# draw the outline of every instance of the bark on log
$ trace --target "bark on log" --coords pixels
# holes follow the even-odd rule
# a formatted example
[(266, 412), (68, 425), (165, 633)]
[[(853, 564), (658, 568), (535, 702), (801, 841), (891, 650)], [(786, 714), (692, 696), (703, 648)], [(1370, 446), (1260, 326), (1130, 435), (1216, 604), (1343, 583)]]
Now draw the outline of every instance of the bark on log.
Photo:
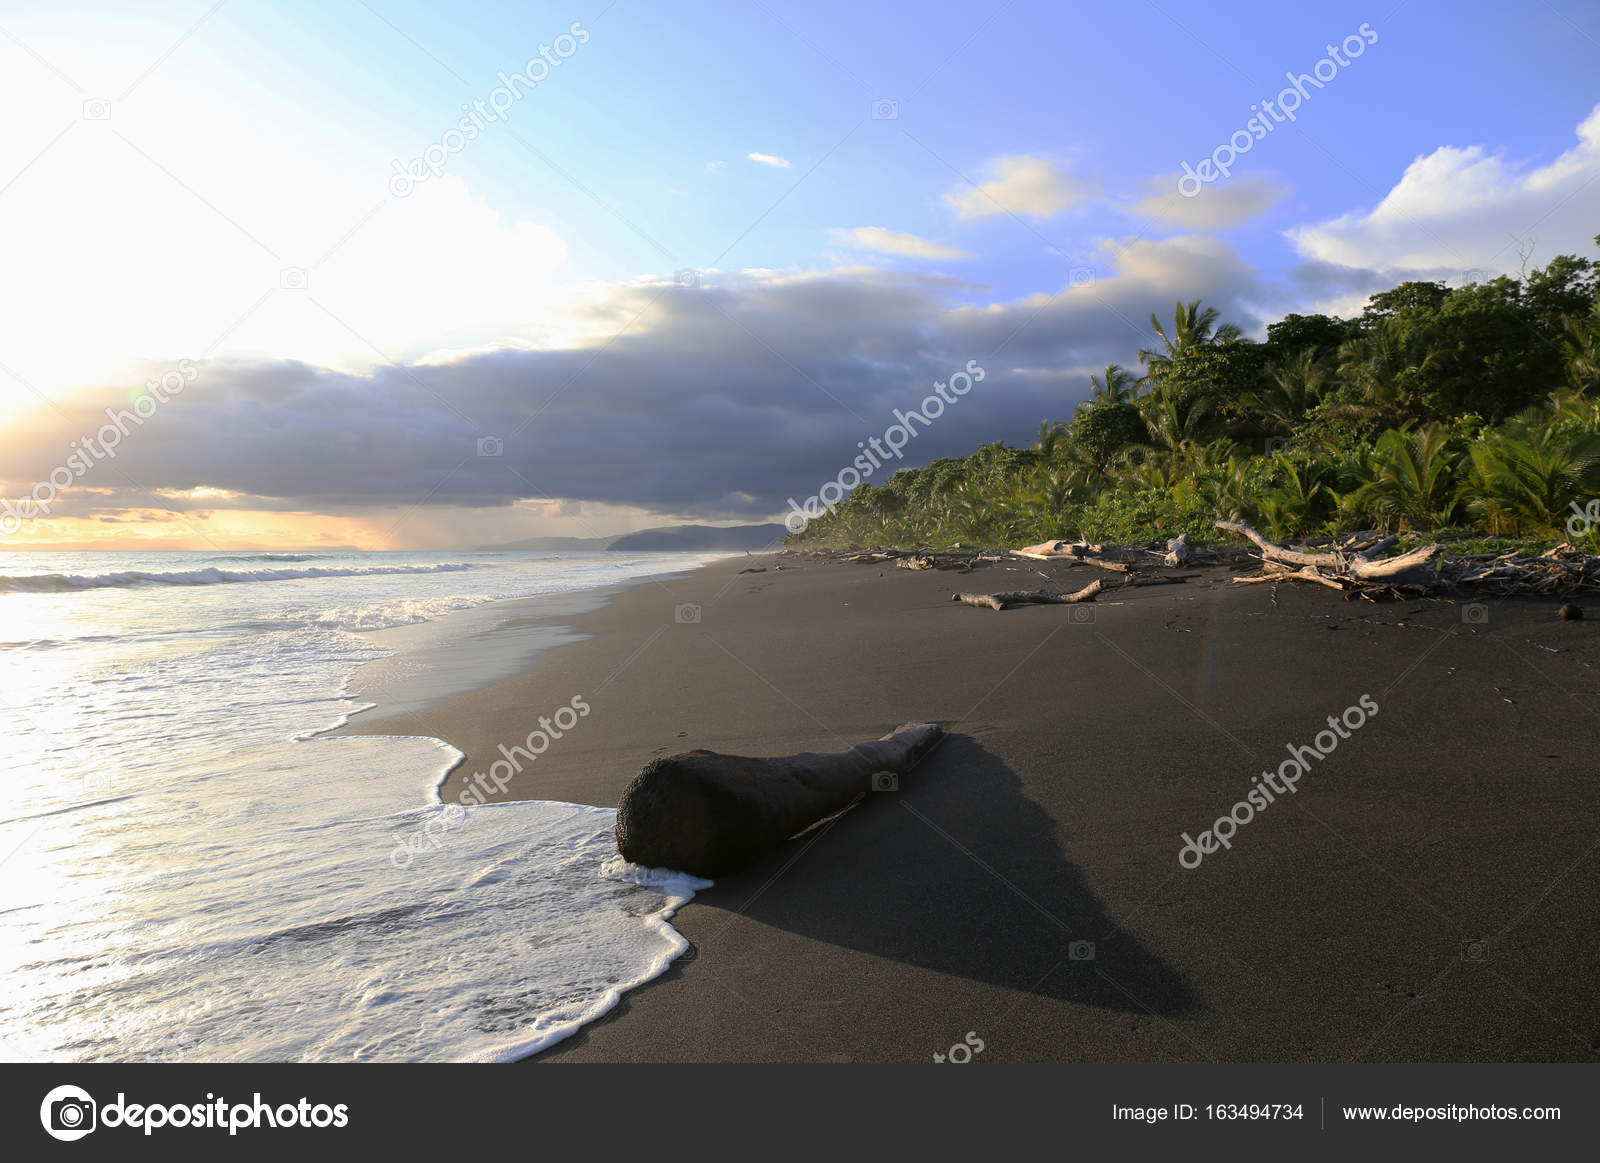
[(1305, 567), (1299, 570), (1287, 571), (1276, 571), (1255, 576), (1233, 578), (1235, 583), (1246, 584), (1264, 582), (1274, 582), (1299, 579), (1309, 581), (1342, 591), (1343, 587), (1337, 580), (1324, 576), (1311, 567)]
[(1079, 591), (1069, 594), (1059, 594), (1042, 591), (1008, 591), (991, 594), (956, 593), (952, 595), (952, 600), (971, 606), (1001, 611), (1009, 605), (1020, 604), (1072, 604), (1092, 600), (1106, 588), (1103, 581), (1098, 579)]
[(1346, 561), (1342, 555), (1334, 553), (1309, 553), (1291, 550), (1276, 545), (1267, 540), (1248, 523), (1217, 520), (1215, 524), (1219, 528), (1247, 538), (1256, 544), (1266, 558), (1300, 566), (1325, 566), (1342, 567)]
[[(1259, 546), (1263, 557), (1261, 577), (1234, 579), (1243, 581), (1302, 579), (1341, 589), (1346, 588), (1344, 583), (1411, 584), (1429, 584), (1419, 579), (1404, 583), (1400, 580), (1424, 569), (1441, 550), (1439, 544), (1424, 546), (1390, 558), (1377, 558), (1378, 554), (1396, 542), (1396, 537), (1385, 537), (1374, 542), (1362, 551), (1352, 554), (1342, 550), (1329, 553), (1308, 553), (1286, 549), (1267, 540), (1247, 523), (1218, 520), (1217, 527), (1247, 538)], [(1334, 576), (1319, 572), (1319, 568), (1334, 570)]]
[(1011, 551), (1016, 556), (1036, 560), (1048, 560), (1072, 555), (1068, 550), (1069, 543), (1058, 539)]
[(849, 806), (873, 788), (876, 773), (907, 774), (940, 738), (943, 728), (931, 723), (908, 723), (877, 740), (866, 742), (840, 754), (805, 753), (778, 758), (752, 758), (698, 750), (652, 761), (627, 787), (618, 806), (615, 834), (623, 858), (640, 865), (669, 868), (705, 877), (719, 877), (745, 867), (788, 839)]
[(1128, 564), (1111, 561), (1102, 557), (1086, 555), (1080, 559), (1088, 564), (1111, 571), (1123, 573), (1129, 572), (1131, 568)]
[(1428, 564), (1441, 548), (1436, 544), (1423, 547), (1385, 559), (1377, 559), (1364, 555), (1350, 564), (1348, 570), (1351, 576), (1364, 580), (1391, 580)]

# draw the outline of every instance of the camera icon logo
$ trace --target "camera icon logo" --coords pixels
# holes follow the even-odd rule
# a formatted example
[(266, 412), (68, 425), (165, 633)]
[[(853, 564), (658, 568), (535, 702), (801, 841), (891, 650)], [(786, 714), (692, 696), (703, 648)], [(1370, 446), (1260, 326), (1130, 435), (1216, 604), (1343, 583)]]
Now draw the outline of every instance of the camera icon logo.
[(896, 774), (891, 772), (877, 772), (871, 776), (871, 789), (875, 792), (890, 792), (898, 790), (898, 778)]
[(701, 606), (693, 603), (683, 603), (675, 606), (675, 621), (680, 624), (697, 624), (701, 622)]
[(1290, 443), (1288, 437), (1274, 436), (1264, 441), (1264, 450), (1267, 455), (1278, 455), (1287, 451)]
[(97, 1103), (87, 1092), (77, 1086), (63, 1085), (49, 1091), (41, 1104), (40, 1113), (41, 1122), (46, 1132), (56, 1139), (63, 1141), (76, 1141), (94, 1131), (97, 1125)]
[(111, 102), (105, 99), (94, 98), (84, 101), (82, 108), (82, 119), (87, 120), (108, 120), (111, 116)]
[(1086, 604), (1074, 604), (1069, 607), (1068, 619), (1071, 624), (1093, 624), (1096, 620), (1096, 611), (1094, 606)]
[(1095, 282), (1095, 273), (1093, 268), (1083, 267), (1076, 267), (1069, 270), (1069, 286), (1074, 288), (1091, 285)]
[(503, 441), (498, 436), (485, 436), (479, 438), (477, 442), (477, 456), (482, 457), (499, 457), (503, 455)]
[(677, 286), (683, 288), (697, 288), (700, 284), (700, 274), (698, 270), (691, 268), (682, 268), (674, 272), (674, 281)]
[(1070, 943), (1068, 949), (1069, 959), (1073, 961), (1093, 961), (1095, 957), (1095, 943), (1087, 940), (1078, 940)]
[(1469, 603), (1462, 607), (1461, 619), (1464, 624), (1486, 624), (1489, 620), (1489, 610), (1486, 605), (1479, 603)]
[(288, 290), (304, 290), (308, 288), (309, 280), (309, 272), (304, 268), (286, 268), (280, 272), (280, 288)]
[(1461, 942), (1461, 950), (1462, 960), (1466, 962), (1480, 963), (1489, 961), (1490, 943), (1487, 939), (1474, 939)]
[(881, 98), (874, 101), (871, 106), (871, 119), (876, 120), (893, 120), (898, 119), (899, 105), (897, 100)]

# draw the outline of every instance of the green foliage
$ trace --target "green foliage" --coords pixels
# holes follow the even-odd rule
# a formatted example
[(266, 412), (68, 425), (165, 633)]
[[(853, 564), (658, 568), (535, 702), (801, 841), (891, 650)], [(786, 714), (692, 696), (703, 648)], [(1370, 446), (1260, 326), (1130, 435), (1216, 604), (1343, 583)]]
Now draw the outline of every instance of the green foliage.
[(1090, 504), (1075, 508), (1070, 514), (1069, 525), (1071, 531), (1091, 541), (1124, 544), (1136, 544), (1171, 538), (1187, 531), (1194, 540), (1216, 540), (1215, 515), (1199, 496), (1158, 488), (1147, 488), (1138, 490), (1107, 492)]
[(1128, 403), (1115, 403), (1103, 399), (1078, 412), (1070, 428), (1070, 438), (1097, 471), (1104, 472), (1117, 456), (1131, 445), (1147, 442), (1149, 433), (1138, 408)]
[(1427, 528), (1450, 524), (1458, 508), (1459, 487), (1454, 473), (1461, 454), (1447, 426), (1431, 424), (1410, 430), (1390, 429), (1380, 436), (1373, 450), (1370, 479), (1361, 486), (1354, 499), (1358, 508), (1376, 515), (1385, 528)]
[(1267, 327), (1267, 341), (1277, 359), (1285, 360), (1307, 350), (1319, 355), (1334, 352), (1354, 331), (1356, 324), (1320, 314), (1306, 316), (1290, 314)]
[[(1141, 381), (1114, 363), (1091, 380), (1090, 398), (1076, 406), (1071, 421), (1043, 420), (1030, 450), (989, 443), (964, 459), (941, 459), (859, 488), (840, 506), (787, 539), (791, 545), (1018, 545), (1066, 535), (1126, 543), (1152, 542), (1186, 532), (1198, 540), (1216, 540), (1215, 518), (1246, 518), (1280, 540), (1379, 526), (1417, 536), (1443, 529), (1478, 535), (1478, 544), (1547, 547), (1568, 536), (1567, 520), (1600, 497), (1600, 267), (1586, 259), (1560, 256), (1522, 280), (1498, 278), (1453, 289), (1439, 283), (1409, 282), (1373, 296), (1359, 319), (1291, 315), (1267, 327), (1267, 343), (1250, 342), (1198, 301), (1178, 304), (1170, 325), (1152, 316), (1156, 342), (1139, 353), (1146, 372)], [(1581, 534), (1585, 547), (1600, 552), (1600, 528)]]

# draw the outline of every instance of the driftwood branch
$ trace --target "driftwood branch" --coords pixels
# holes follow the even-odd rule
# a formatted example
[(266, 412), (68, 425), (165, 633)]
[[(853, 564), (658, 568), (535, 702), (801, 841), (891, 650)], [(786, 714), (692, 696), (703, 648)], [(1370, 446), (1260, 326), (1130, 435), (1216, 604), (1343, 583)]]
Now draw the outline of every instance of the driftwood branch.
[(1299, 566), (1327, 566), (1342, 568), (1347, 559), (1340, 553), (1312, 553), (1290, 550), (1270, 542), (1248, 523), (1218, 520), (1215, 524), (1219, 528), (1246, 538), (1258, 546), (1266, 559)]
[(1128, 564), (1114, 561), (1098, 556), (1085, 555), (1080, 559), (1088, 564), (1107, 570), (1126, 574), (1132, 568)]
[(1339, 581), (1325, 576), (1309, 566), (1298, 570), (1287, 570), (1275, 571), (1253, 576), (1235, 577), (1234, 582), (1241, 584), (1265, 582), (1275, 582), (1287, 580), (1307, 580), (1342, 592), (1344, 588)]
[(1376, 537), (1358, 534), (1345, 540), (1342, 547), (1325, 553), (1298, 552), (1272, 543), (1246, 522), (1216, 521), (1217, 527), (1252, 541), (1262, 552), (1261, 572), (1254, 576), (1233, 579), (1244, 584), (1265, 581), (1301, 580), (1369, 598), (1379, 595), (1412, 592), (1432, 592), (1441, 586), (1441, 577), (1434, 563), (1442, 547), (1436, 544), (1424, 546), (1387, 558), (1377, 556), (1398, 542), (1397, 536)]
[(1098, 579), (1079, 591), (1069, 594), (1061, 594), (1044, 591), (1008, 591), (988, 594), (956, 593), (950, 599), (971, 606), (1001, 611), (1010, 605), (1031, 604), (1072, 604), (1094, 600), (1105, 588), (1105, 582)]
[(1437, 555), (1441, 547), (1437, 544), (1425, 546), (1387, 559), (1376, 559), (1364, 554), (1352, 561), (1348, 568), (1349, 575), (1364, 580), (1389, 580), (1399, 577), (1428, 563)]

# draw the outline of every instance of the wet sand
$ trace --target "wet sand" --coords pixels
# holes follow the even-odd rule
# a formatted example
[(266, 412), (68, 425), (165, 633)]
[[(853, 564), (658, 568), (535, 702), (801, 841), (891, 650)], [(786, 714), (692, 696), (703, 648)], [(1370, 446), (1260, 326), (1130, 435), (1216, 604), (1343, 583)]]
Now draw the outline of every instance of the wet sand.
[[(673, 922), (694, 949), (603, 1018), (537, 1061), (926, 1061), (981, 1040), (975, 1061), (1596, 1061), (1600, 1045), (1600, 608), (1585, 622), (1559, 622), (1554, 599), (1489, 601), (1482, 623), (1443, 599), (1374, 605), (1310, 587), (1237, 586), (1225, 570), (1191, 570), (1185, 583), (1112, 593), (1091, 607), (1032, 606), (995, 613), (950, 602), (951, 591), (1030, 588), (1047, 582), (1027, 565), (955, 574), (772, 557), (732, 559), (623, 590), (586, 614), (522, 605), (530, 624), (571, 627), (590, 637), (545, 650), (526, 671), (403, 715), (357, 718), (350, 730), (439, 736), (467, 753), (444, 798), (578, 695), (593, 711), (513, 778), (504, 795), (610, 806), (651, 757), (698, 747), (757, 756), (844, 748), (910, 720), (941, 720), (951, 733), (907, 779), (698, 897)], [(1194, 870), (1179, 866), (1182, 833), (1197, 836), (1246, 797), (1254, 778), (1315, 738), (1366, 694), (1380, 709)], [(1099, 571), (1040, 565), (1063, 588), (1078, 589)]]

